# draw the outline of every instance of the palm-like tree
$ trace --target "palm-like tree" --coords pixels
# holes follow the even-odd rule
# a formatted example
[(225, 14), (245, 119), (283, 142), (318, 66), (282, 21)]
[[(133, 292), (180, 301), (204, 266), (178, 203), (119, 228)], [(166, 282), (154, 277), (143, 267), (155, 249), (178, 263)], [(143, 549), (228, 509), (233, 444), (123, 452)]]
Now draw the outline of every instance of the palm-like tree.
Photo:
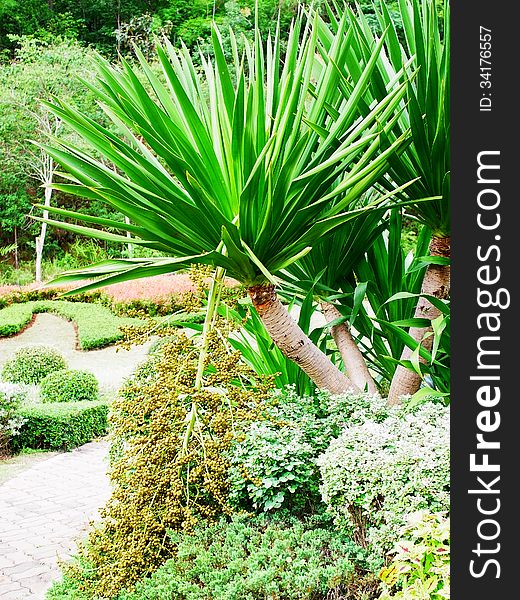
[[(377, 393), (377, 387), (358, 344), (355, 340), (350, 327), (349, 320), (342, 315), (344, 311), (352, 313), (353, 305), (360, 303), (364, 294), (365, 285), (358, 287), (355, 272), (356, 265), (364, 258), (366, 252), (388, 226), (388, 219), (383, 218), (386, 210), (373, 207), (371, 210), (344, 224), (326, 238), (315, 245), (311, 251), (284, 271), (285, 289), (304, 299), (310, 292), (320, 304), (325, 319), (331, 326), (331, 332), (342, 359), (345, 371), (357, 387), (367, 390), (371, 393)], [(367, 194), (356, 203), (358, 208), (371, 204), (371, 194)]]
[[(405, 195), (410, 203), (408, 207), (419, 221), (431, 229), (432, 235), (429, 251), (430, 256), (421, 291), (422, 296), (416, 307), (414, 318), (422, 319), (425, 325), (411, 328), (409, 332), (413, 339), (427, 350), (431, 349), (433, 339), (428, 323), (440, 315), (439, 311), (428, 299), (428, 295), (443, 299), (448, 298), (450, 287), (450, 107), (450, 70), (449, 1), (445, 0), (443, 18), (438, 15), (436, 0), (399, 0), (405, 43), (401, 45), (395, 25), (384, 3), (380, 2), (374, 9), (386, 41), (364, 96), (365, 104), (359, 103), (365, 114), (373, 102), (386, 96), (389, 87), (408, 70), (415, 72), (415, 76), (409, 79), (406, 99), (389, 140), (410, 127), (412, 135), (411, 142), (403, 152), (392, 154), (389, 175), (395, 185), (414, 180), (406, 189)], [(341, 88), (347, 97), (361, 70), (380, 42), (360, 8), (355, 12), (348, 8), (345, 12), (354, 32), (354, 40), (347, 55), (346, 61), (338, 65), (343, 75)], [(398, 365), (390, 388), (389, 401), (394, 404), (402, 394), (413, 394), (420, 387), (421, 379), (419, 373)], [(330, 23), (321, 22), (319, 30), (322, 53), (326, 57), (339, 30), (339, 23), (333, 11), (329, 10)], [(405, 348), (401, 360), (409, 360), (411, 349)], [(437, 197), (430, 202), (416, 202), (427, 197)]]
[(355, 386), (305, 335), (280, 301), (275, 290), (279, 274), (342, 224), (389, 200), (393, 192), (378, 198), (371, 206), (355, 207), (356, 199), (389, 169), (393, 154), (403, 146), (406, 132), (381, 147), (390, 132), (386, 126), (404, 96), (405, 84), (395, 84), (360, 117), (359, 105), (377, 63), (383, 40), (374, 47), (355, 85), (345, 97), (338, 88), (341, 75), (333, 65), (344, 61), (350, 47), (347, 18), (341, 19), (329, 50), (330, 61), (324, 62), (318, 52), (318, 19), (313, 15), (307, 20), (298, 15), (290, 31), (287, 48), (283, 57), (278, 29), (263, 47), (258, 29), (253, 42), (240, 54), (232, 35), (233, 60), (226, 64), (218, 29), (213, 30), (214, 62), (201, 54), (202, 73), (197, 70), (186, 48), (176, 51), (167, 41), (157, 47), (160, 74), (140, 55), (138, 68), (123, 61), (120, 69), (100, 60), (98, 84), (91, 87), (117, 131), (117, 135), (58, 100), (48, 107), (87, 142), (92, 150), (86, 152), (61, 139), (45, 149), (61, 167), (65, 183), (52, 186), (67, 193), (105, 201), (128, 217), (131, 225), (56, 208), (50, 210), (68, 221), (48, 219), (49, 223), (73, 232), (117, 242), (138, 244), (161, 251), (163, 258), (112, 260), (61, 276), (61, 281), (97, 277), (85, 290), (111, 283), (176, 271), (196, 262), (216, 266), (247, 286), (252, 302), (271, 336), (283, 353), (299, 364), (317, 385), (336, 393)]

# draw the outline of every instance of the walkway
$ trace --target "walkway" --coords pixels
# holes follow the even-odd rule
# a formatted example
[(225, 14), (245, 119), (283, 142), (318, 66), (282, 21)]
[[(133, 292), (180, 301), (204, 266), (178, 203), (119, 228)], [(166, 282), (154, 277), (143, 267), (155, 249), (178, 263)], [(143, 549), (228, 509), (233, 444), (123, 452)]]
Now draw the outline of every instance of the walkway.
[(76, 349), (76, 334), (72, 323), (58, 316), (48, 313), (37, 314), (33, 324), (20, 334), (9, 338), (0, 338), (0, 366), (20, 348), (27, 345), (38, 344), (52, 346), (63, 355), (69, 367), (73, 369), (82, 369), (90, 371), (96, 376), (102, 389), (108, 389), (115, 390), (119, 389), (124, 379), (130, 376), (140, 362), (145, 360), (151, 341), (139, 346), (133, 346), (128, 350), (112, 346), (96, 350), (82, 351)]
[(108, 442), (103, 440), (89, 443), (71, 452), (58, 454), (37, 464), (0, 485), (0, 600), (43, 600), (46, 591), (54, 580), (61, 576), (57, 561), (68, 558), (75, 547), (75, 540), (83, 536), (90, 520), (97, 517), (97, 511), (108, 499), (110, 491), (109, 481), (106, 475)]

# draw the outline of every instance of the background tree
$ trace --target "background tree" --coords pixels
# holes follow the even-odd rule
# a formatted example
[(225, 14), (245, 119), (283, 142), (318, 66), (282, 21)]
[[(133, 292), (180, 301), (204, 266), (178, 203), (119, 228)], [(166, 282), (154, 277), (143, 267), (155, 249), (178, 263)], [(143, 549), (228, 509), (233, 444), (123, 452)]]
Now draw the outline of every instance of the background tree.
[[(91, 115), (102, 118), (102, 114), (95, 102), (93, 96), (79, 80), (79, 75), (87, 80), (92, 78), (93, 53), (74, 42), (65, 40), (57, 43), (40, 42), (30, 38), (23, 38), (20, 42), (15, 61), (7, 65), (0, 66), (0, 103), (2, 111), (0, 122), (0, 155), (2, 162), (0, 173), (0, 244), (12, 243), (17, 237), (17, 247), (23, 257), (34, 250), (36, 231), (33, 224), (28, 224), (24, 216), (30, 211), (31, 203), (44, 196), (46, 204), (50, 201), (50, 190), (45, 191), (39, 186), (52, 180), (53, 162), (33, 146), (30, 140), (42, 141), (47, 140), (49, 135), (57, 132), (58, 124), (40, 101), (57, 95)], [(40, 231), (36, 244), (37, 264), (40, 264), (44, 249), (41, 243), (47, 236)], [(66, 137), (75, 138), (71, 131), (65, 127), (61, 132)], [(84, 201), (77, 206), (81, 209), (87, 206)], [(61, 201), (63, 197), (58, 194), (56, 200)]]

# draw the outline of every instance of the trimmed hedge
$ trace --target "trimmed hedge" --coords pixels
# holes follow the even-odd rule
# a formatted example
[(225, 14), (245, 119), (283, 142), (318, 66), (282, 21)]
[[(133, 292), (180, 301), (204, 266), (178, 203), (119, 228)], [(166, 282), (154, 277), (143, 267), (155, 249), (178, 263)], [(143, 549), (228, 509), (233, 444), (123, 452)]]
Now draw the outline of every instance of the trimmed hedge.
[(19, 433), (12, 441), (13, 450), (18, 451), (24, 448), (58, 450), (69, 450), (91, 441), (95, 437), (106, 435), (108, 428), (107, 420), (109, 407), (106, 401), (89, 401), (85, 402), (57, 403), (43, 404), (25, 407), (17, 413), (26, 420)]
[(50, 301), (32, 301), (21, 304), (13, 304), (0, 310), (0, 337), (15, 334), (22, 330), (32, 319), (33, 314), (42, 313), (49, 313), (56, 314), (76, 324), (80, 349), (85, 350), (100, 348), (112, 344), (123, 338), (121, 327), (134, 326), (143, 324), (142, 320), (134, 318), (120, 317), (112, 313), (110, 309), (100, 304), (80, 302), (73, 302), (57, 300)]
[[(99, 303), (73, 302), (58, 300), (30, 301), (20, 304), (12, 304), (4, 308), (0, 308), (0, 337), (6, 337), (20, 332), (31, 321), (33, 314), (44, 313), (56, 314), (76, 324), (79, 347), (83, 350), (89, 350), (103, 347), (115, 343), (123, 338), (121, 328), (125, 327), (145, 325), (146, 321), (141, 318), (119, 316), (113, 313), (110, 308)], [(158, 327), (165, 327), (182, 326), (186, 323), (202, 323), (204, 319), (204, 312), (180, 313), (163, 317), (154, 317)]]
[(69, 402), (92, 401), (98, 399), (99, 389), (98, 382), (94, 374), (88, 371), (68, 369), (65, 369), (48, 374), (41, 382), (40, 393), (42, 402)]
[(33, 314), (31, 307), (27, 304), (13, 304), (1, 310), (0, 311), (0, 337), (5, 337), (13, 335), (21, 331), (31, 321)]
[(61, 354), (53, 348), (43, 345), (29, 345), (18, 349), (15, 353), (4, 365), (2, 371), (2, 379), (7, 382), (29, 384), (27, 385), (38, 384), (48, 375), (53, 372), (61, 370), (67, 367), (65, 360)]

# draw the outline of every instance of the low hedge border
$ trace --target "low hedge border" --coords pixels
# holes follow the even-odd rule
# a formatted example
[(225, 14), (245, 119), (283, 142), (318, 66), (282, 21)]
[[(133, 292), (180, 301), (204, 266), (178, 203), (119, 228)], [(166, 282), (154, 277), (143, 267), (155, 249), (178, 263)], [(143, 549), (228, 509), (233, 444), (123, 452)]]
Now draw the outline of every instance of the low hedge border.
[[(12, 304), (4, 308), (0, 308), (0, 338), (14, 335), (22, 331), (31, 321), (34, 314), (45, 313), (55, 314), (75, 323), (77, 330), (78, 343), (81, 350), (90, 350), (104, 347), (120, 341), (124, 336), (120, 328), (135, 326), (146, 325), (146, 316), (141, 318), (117, 316), (107, 307), (100, 304), (54, 300), (51, 301), (31, 301), (19, 304)], [(157, 323), (157, 328), (180, 326), (187, 324), (204, 322), (204, 312), (186, 313), (180, 312), (169, 316), (151, 318)]]
[(17, 452), (25, 448), (56, 450), (70, 450), (88, 442), (95, 438), (106, 434), (108, 430), (108, 416), (109, 406), (106, 400), (65, 403), (41, 404), (24, 407), (17, 412), (25, 421), (20, 430), (19, 435), (13, 438), (11, 444), (13, 451)]

